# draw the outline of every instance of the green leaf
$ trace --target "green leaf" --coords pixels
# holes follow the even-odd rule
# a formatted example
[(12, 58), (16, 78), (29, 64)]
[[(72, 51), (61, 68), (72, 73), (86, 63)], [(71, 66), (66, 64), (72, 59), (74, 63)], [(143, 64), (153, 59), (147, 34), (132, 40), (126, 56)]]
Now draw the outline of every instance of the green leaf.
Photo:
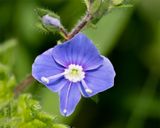
[[(45, 26), (40, 22), (37, 22), (35, 25), (37, 28), (43, 32), (49, 33), (47, 32), (49, 32)], [(55, 32), (55, 31), (54, 30), (54, 32)]]
[(98, 22), (101, 18), (107, 14), (109, 14), (113, 9), (118, 8), (129, 8), (134, 6), (130, 4), (122, 4), (123, 2), (123, 0), (117, 1), (119, 0), (112, 2), (114, 1), (107, 0), (103, 0), (99, 7), (99, 8), (95, 13), (93, 16), (93, 20), (92, 21), (94, 24)]
[(90, 0), (84, 0), (84, 4), (85, 3), (88, 10), (89, 10), (90, 4)]
[(120, 8), (132, 8), (134, 6), (131, 4), (116, 4), (118, 5), (111, 4), (109, 8), (109, 11), (112, 11), (113, 9)]
[(112, 0), (112, 4), (116, 6), (121, 5), (122, 4), (124, 0)]
[(17, 46), (18, 42), (17, 40), (13, 38), (14, 39), (10, 39), (3, 42), (0, 46), (0, 75), (4, 70), (6, 74), (8, 71), (9, 73), (9, 70), (13, 68), (15, 60), (15, 56), (16, 52), (17, 49), (15, 49)]
[(98, 10), (93, 16), (94, 16), (93, 23), (95, 23), (99, 21), (102, 17), (105, 13), (106, 14), (110, 6), (110, 0), (103, 0)]
[(5, 104), (5, 102), (9, 102), (12, 98), (13, 97), (13, 93), (14, 87), (16, 82), (14, 76), (10, 76), (7, 80), (7, 78), (4, 78), (4, 80), (1, 80), (0, 83), (0, 93), (1, 91), (0, 96), (0, 104)]
[(9, 75), (8, 71), (6, 71), (1, 72), (5, 74), (5, 77), (2, 79), (0, 79), (0, 122), (0, 127), (3, 126), (3, 127), (27, 128), (67, 128), (67, 126), (62, 124), (57, 124), (55, 120), (55, 116), (49, 114), (43, 111), (41, 107), (39, 102), (37, 100), (33, 99), (31, 94), (22, 94), (17, 97), (14, 96), (14, 90), (16, 83), (16, 81), (13, 75)]
[(85, 3), (90, 14), (95, 15), (93, 14), (97, 13), (102, 5), (103, 4), (104, 4), (103, 0), (84, 0)]
[(99, 9), (102, 3), (102, 0), (93, 0), (95, 1), (91, 3), (90, 12), (91, 14), (95, 14)]
[[(59, 32), (59, 28), (55, 27), (51, 25), (44, 25), (42, 22), (42, 21), (38, 22), (34, 25), (42, 32), (48, 33), (51, 32), (52, 33)], [(63, 34), (63, 33), (62, 32), (62, 34)]]
[(117, 8), (132, 8), (134, 6), (131, 4), (125, 4), (117, 6)]
[(59, 19), (61, 18), (55, 13), (54, 12), (47, 9), (38, 8), (36, 9), (35, 10), (38, 16), (43, 17), (43, 16), (48, 14), (49, 16)]
[(84, 31), (85, 34), (91, 38), (102, 54), (106, 54), (111, 51), (115, 44), (116, 44), (117, 40), (120, 36), (124, 29), (125, 28), (130, 16), (131, 16), (132, 12), (132, 8), (127, 8), (123, 9), (117, 8), (107, 15), (103, 16), (96, 25), (98, 27), (95, 29), (89, 28), (85, 30)]
[(54, 123), (53, 128), (70, 128), (68, 126), (60, 124), (55, 124)]
[(11, 39), (6, 41), (2, 44), (0, 44), (0, 54), (4, 54), (4, 53), (9, 51), (9, 50), (14, 48), (17, 44), (17, 40), (15, 39)]
[(5, 73), (9, 71), (9, 69), (5, 64), (4, 66), (1, 62), (0, 64), (0, 73)]

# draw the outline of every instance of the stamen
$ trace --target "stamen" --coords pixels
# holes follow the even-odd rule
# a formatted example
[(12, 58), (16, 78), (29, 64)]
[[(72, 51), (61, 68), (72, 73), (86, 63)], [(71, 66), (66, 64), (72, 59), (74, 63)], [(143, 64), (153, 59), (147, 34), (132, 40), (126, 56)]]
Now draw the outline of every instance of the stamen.
[(92, 93), (92, 90), (90, 89), (86, 89), (84, 90), (88, 93)]
[(66, 114), (67, 112), (66, 108), (65, 110), (64, 108), (63, 113)]
[(49, 83), (49, 79), (45, 77), (41, 77), (41, 81), (47, 83), (48, 84)]
[(67, 91), (65, 103), (65, 110), (64, 108), (63, 112), (66, 116), (67, 112), (67, 108), (66, 110), (67, 107), (69, 95), (71, 87), (71, 83), (72, 84), (71, 82), (68, 86), (69, 86)]
[(90, 94), (93, 92), (87, 85), (85, 81), (83, 80), (81, 80), (82, 84), (84, 87), (86, 92)]
[(51, 81), (50, 80), (58, 78), (64, 75), (65, 73), (64, 72), (56, 75), (55, 75), (47, 77), (43, 76), (41, 77), (41, 81), (47, 84)]

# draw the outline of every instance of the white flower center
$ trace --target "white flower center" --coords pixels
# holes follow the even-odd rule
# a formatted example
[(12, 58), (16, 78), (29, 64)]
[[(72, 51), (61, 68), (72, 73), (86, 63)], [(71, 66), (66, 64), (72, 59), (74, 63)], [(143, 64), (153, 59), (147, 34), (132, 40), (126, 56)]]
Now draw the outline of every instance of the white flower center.
[[(64, 72), (54, 75), (47, 77), (43, 76), (41, 77), (41, 81), (47, 84), (49, 84), (51, 80), (53, 80), (63, 76), (65, 77), (65, 79), (69, 80), (69, 81), (74, 83), (78, 82), (82, 82), (81, 83), (83, 86), (86, 92), (86, 93), (90, 94), (94, 92), (88, 87), (88, 86), (84, 79), (85, 77), (85, 72), (83, 70), (82, 66), (77, 65), (73, 64), (71, 64), (68, 66), (69, 67), (65, 69)], [(64, 109), (64, 113), (68, 112), (67, 111), (67, 109)]]
[(66, 70), (65, 68), (64, 76), (65, 78), (72, 82), (77, 82), (83, 80), (85, 76), (85, 72), (83, 70), (82, 66), (77, 65), (73, 64), (70, 64)]

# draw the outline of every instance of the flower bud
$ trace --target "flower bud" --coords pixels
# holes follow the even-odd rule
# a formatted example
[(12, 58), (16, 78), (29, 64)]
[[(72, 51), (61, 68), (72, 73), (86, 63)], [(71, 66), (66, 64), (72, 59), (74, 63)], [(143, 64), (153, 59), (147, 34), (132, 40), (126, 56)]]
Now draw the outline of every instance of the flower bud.
[(52, 17), (48, 15), (46, 15), (42, 17), (42, 21), (44, 25), (51, 25), (55, 27), (60, 27), (61, 25), (60, 20), (56, 18)]

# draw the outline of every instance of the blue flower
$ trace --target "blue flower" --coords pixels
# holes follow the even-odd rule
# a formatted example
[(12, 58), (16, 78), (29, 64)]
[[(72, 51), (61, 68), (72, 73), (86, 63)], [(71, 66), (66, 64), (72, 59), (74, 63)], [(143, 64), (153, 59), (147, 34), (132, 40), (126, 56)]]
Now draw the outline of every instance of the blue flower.
[(81, 33), (75, 35), (72, 39), (67, 41), (52, 48), (51, 48), (42, 54), (38, 56), (32, 66), (32, 73), (33, 77), (43, 84), (53, 92), (58, 92), (60, 99), (60, 111), (62, 115), (67, 116), (72, 114), (81, 98), (81, 94), (84, 97), (90, 97), (98, 93), (106, 90), (112, 87), (114, 84), (115, 71), (110, 61), (105, 57), (100, 55), (100, 54), (96, 48), (93, 44), (91, 40)]

